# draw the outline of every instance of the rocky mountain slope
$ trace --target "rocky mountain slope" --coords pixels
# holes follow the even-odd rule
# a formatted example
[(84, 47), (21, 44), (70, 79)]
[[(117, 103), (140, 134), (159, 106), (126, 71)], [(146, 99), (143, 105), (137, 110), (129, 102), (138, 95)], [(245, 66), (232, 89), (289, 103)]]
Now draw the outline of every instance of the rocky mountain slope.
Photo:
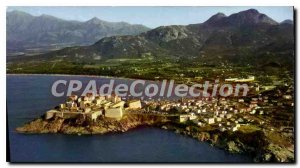
[(278, 62), (282, 64), (292, 64), (294, 59), (294, 24), (278, 23), (264, 14), (259, 13), (256, 9), (251, 9), (228, 16), (220, 13), (213, 16), (203, 23), (199, 24), (193, 24), (185, 26), (176, 25), (170, 26), (162, 26), (135, 36), (130, 35), (124, 36), (115, 36), (103, 38), (91, 46), (81, 47), (66, 48), (62, 50), (44, 55), (45, 58), (55, 58), (63, 55), (67, 58), (81, 63), (81, 59), (90, 60), (97, 56), (103, 60), (113, 58), (130, 58), (141, 57), (147, 55), (151, 55), (157, 57), (173, 57), (176, 59), (182, 58), (211, 63), (218, 61), (223, 62), (248, 64), (255, 63)]
[(135, 25), (129, 24), (125, 22), (109, 22), (101, 20), (95, 17), (85, 22), (63, 20), (49, 15), (33, 16), (27, 13), (19, 11), (13, 11), (11, 12), (7, 12), (6, 21), (7, 19), (7, 50), (18, 50), (27, 49), (35, 47), (45, 47), (51, 45), (61, 45), (65, 44), (76, 45), (89, 45), (94, 43), (100, 39), (104, 37), (112, 36), (117, 35), (135, 35), (146, 31), (150, 29), (142, 25)]
[(148, 56), (159, 58), (174, 58), (174, 60), (183, 60), (196, 62), (196, 61), (208, 64), (224, 63), (248, 65), (249, 64), (265, 64), (273, 63), (290, 66), (294, 64), (294, 25), (289, 22), (278, 23), (266, 15), (261, 13), (254, 9), (243, 11), (227, 16), (221, 13), (216, 14), (203, 23), (184, 26), (180, 25), (162, 26), (137, 35), (112, 36), (103, 38), (92, 45), (83, 47), (70, 47), (37, 57), (27, 58), (30, 60), (40, 59), (47, 60), (52, 60), (58, 58), (80, 63), (86, 61), (93, 62), (102, 61), (113, 58), (138, 58)]

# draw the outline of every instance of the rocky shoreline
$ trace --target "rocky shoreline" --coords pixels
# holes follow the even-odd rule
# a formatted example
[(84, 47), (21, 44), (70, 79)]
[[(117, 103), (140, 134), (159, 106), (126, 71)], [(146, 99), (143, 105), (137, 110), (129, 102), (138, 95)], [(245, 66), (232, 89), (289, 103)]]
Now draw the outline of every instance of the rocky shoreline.
[(57, 117), (50, 120), (46, 120), (42, 117), (34, 120), (21, 127), (15, 128), (18, 133), (38, 134), (49, 133), (76, 134), (81, 135), (85, 134), (89, 135), (94, 134), (103, 134), (117, 132), (125, 132), (139, 126), (153, 126), (165, 129), (197, 139), (201, 141), (207, 142), (216, 147), (224, 149), (232, 153), (246, 153), (253, 157), (253, 162), (294, 162), (294, 148), (285, 148), (268, 140), (262, 131), (258, 131), (249, 133), (235, 132), (226, 131), (224, 132), (214, 129), (198, 130), (195, 126), (172, 122), (173, 120), (166, 116), (139, 114), (125, 114), (121, 120), (118, 120), (102, 117), (96, 122), (87, 122), (84, 118), (70, 119), (64, 119)]

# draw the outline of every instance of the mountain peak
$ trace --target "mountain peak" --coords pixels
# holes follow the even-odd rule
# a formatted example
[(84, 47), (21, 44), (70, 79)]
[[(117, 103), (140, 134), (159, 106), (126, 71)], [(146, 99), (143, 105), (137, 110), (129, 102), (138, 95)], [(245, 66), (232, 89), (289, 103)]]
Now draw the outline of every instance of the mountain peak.
[(293, 24), (293, 20), (287, 19), (281, 22), (279, 23), (282, 24)]
[(212, 16), (211, 18), (222, 18), (227, 16), (223, 13), (219, 12), (218, 13)]
[(245, 25), (262, 24), (260, 23), (274, 25), (278, 24), (278, 23), (266, 15), (258, 12), (256, 9), (250, 9), (248, 10), (242, 11), (238, 13), (230, 15), (228, 18), (228, 23), (236, 25)]
[(253, 15), (260, 14), (258, 10), (251, 8), (253, 9), (249, 9), (244, 11), (238, 12), (240, 13), (253, 14)]
[(278, 23), (266, 15), (261, 13), (259, 13), (259, 11), (255, 9), (250, 9), (236, 13), (233, 14), (227, 17), (226, 15), (222, 13), (218, 13), (209, 18), (205, 23), (204, 21), (205, 24), (217, 26), (232, 26), (230, 25), (237, 26), (246, 25), (263, 24), (267, 24), (274, 25), (278, 24)]
[(216, 23), (217, 22), (226, 17), (227, 16), (223, 13), (220, 13), (220, 12), (210, 17), (205, 23), (212, 24)]
[(33, 16), (25, 12), (17, 10), (12, 10), (14, 11), (7, 12), (7, 15), (11, 15), (20, 16), (28, 16), (33, 17)]
[(38, 16), (39, 18), (46, 19), (55, 19), (60, 20), (60, 19), (50, 15), (46, 14), (41, 14), (43, 15)]
[(94, 17), (89, 20), (85, 22), (89, 23), (98, 24), (104, 22), (97, 17)]

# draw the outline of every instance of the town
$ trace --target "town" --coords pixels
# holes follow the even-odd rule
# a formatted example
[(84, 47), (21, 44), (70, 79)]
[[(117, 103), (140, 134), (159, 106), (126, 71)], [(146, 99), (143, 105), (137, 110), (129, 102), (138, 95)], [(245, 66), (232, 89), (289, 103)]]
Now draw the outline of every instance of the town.
[(187, 96), (179, 98), (147, 98), (127, 96), (121, 96), (114, 93), (105, 95), (88, 93), (83, 96), (72, 95), (67, 98), (65, 102), (48, 111), (40, 118), (38, 118), (16, 129), (19, 133), (52, 133), (75, 134), (79, 135), (84, 134), (103, 134), (113, 132), (125, 132), (139, 126), (150, 126), (165, 129), (194, 138), (200, 141), (206, 141), (214, 145), (227, 150), (233, 153), (238, 153), (245, 152), (250, 154), (258, 161), (272, 161), (285, 162), (294, 160), (294, 90), (293, 84), (288, 82), (268, 88), (264, 88), (254, 81), (253, 77), (230, 79), (223, 83), (230, 83), (234, 85), (242, 80), (248, 82), (250, 89), (249, 95), (245, 96), (240, 95), (224, 97), (219, 95), (213, 96), (205, 96), (191, 97)]
[[(208, 127), (214, 127), (222, 131), (230, 131), (234, 132), (238, 130), (242, 127), (245, 128), (269, 130), (271, 131), (277, 130), (292, 138), (294, 134), (293, 123), (290, 119), (292, 119), (293, 111), (287, 111), (293, 109), (294, 103), (292, 95), (293, 91), (291, 87), (284, 92), (274, 98), (274, 94), (266, 95), (259, 94), (248, 97), (209, 97), (183, 98), (176, 100), (146, 100), (122, 98), (115, 94), (102, 96), (89, 93), (85, 96), (78, 97), (77, 95), (73, 95), (68, 98), (65, 103), (61, 104), (54, 109), (47, 111), (45, 117), (46, 120), (56, 117), (67, 119), (81, 117), (90, 122), (97, 122), (100, 116), (113, 119), (120, 120), (126, 114), (133, 113), (169, 116), (176, 118), (174, 122), (185, 123), (191, 123), (203, 128)], [(280, 109), (282, 115), (275, 112)]]

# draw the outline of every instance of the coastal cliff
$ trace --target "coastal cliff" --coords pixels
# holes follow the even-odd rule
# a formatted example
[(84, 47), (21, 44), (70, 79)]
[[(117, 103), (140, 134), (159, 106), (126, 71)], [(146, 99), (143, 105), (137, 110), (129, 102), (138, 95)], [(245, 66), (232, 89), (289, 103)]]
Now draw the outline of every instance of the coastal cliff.
[(46, 120), (42, 117), (34, 120), (28, 123), (21, 127), (16, 128), (16, 131), (20, 133), (52, 133), (75, 134), (102, 134), (112, 132), (125, 132), (129, 130), (138, 126), (145, 125), (153, 126), (160, 123), (164, 123), (169, 121), (167, 117), (161, 116), (152, 115), (134, 114), (126, 115), (120, 120), (118, 120), (102, 117), (101, 116), (97, 122), (88, 121), (83, 118), (71, 119), (65, 119), (57, 117), (50, 120)]
[(50, 133), (75, 134), (81, 135), (82, 134), (102, 134), (116, 132), (125, 132), (139, 126), (153, 126), (172, 131), (203, 141), (207, 142), (214, 146), (224, 149), (232, 153), (246, 153), (252, 155), (255, 162), (294, 162), (294, 153), (293, 148), (285, 148), (271, 142), (262, 131), (257, 131), (249, 133), (237, 132), (230, 132), (226, 131), (224, 132), (214, 129), (198, 130), (195, 126), (172, 122), (171, 117), (155, 115), (133, 114), (127, 114), (121, 120), (109, 119), (101, 116), (97, 122), (87, 122), (84, 118), (70, 119), (64, 119), (57, 117), (50, 120), (46, 120), (41, 117), (30, 122), (21, 127), (16, 128), (16, 131), (20, 133), (31, 133), (29, 134)]

